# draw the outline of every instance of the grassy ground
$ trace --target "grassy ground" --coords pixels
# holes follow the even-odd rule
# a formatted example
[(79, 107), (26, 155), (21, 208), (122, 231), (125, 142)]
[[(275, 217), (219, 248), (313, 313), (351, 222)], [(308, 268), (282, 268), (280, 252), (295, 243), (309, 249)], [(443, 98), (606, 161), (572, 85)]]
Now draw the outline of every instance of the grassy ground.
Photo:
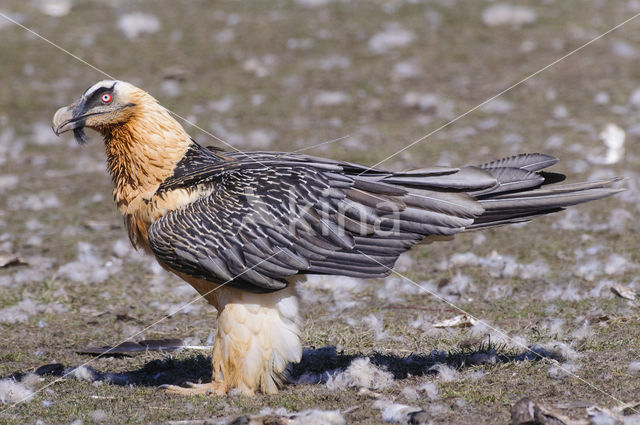
[[(372, 165), (638, 12), (636, 3), (624, 1), (519, 1), (537, 14), (534, 23), (489, 27), (481, 19), (490, 2), (416, 1), (291, 2), (183, 1), (75, 1), (70, 13), (55, 17), (41, 12), (46, 1), (5, 1), (0, 10), (108, 74), (144, 87), (170, 109), (241, 149), (296, 150), (349, 135), (344, 139), (305, 152)], [(402, 273), (527, 345), (556, 346), (556, 359), (461, 366), (457, 376), (448, 381), (422, 367), (415, 376), (400, 376), (380, 392), (382, 398), (422, 408), (435, 423), (506, 423), (512, 403), (526, 396), (557, 404), (613, 406), (639, 399), (637, 377), (627, 371), (640, 349), (640, 317), (635, 303), (613, 295), (608, 288), (615, 284), (637, 288), (639, 192), (638, 106), (629, 97), (640, 84), (640, 21), (633, 21), (501, 96), (498, 103), (474, 112), (382, 164), (394, 170), (425, 165), (478, 163), (519, 152), (547, 152), (563, 159), (554, 170), (569, 173), (573, 181), (612, 175), (628, 176), (629, 193), (522, 226), (464, 235), (452, 242), (428, 245), (413, 250)], [(27, 265), (0, 268), (0, 377), (17, 377), (53, 362), (72, 368), (92, 359), (75, 352), (83, 346), (115, 344), (163, 318), (168, 311), (195, 297), (195, 291), (153, 267), (150, 261), (127, 250), (125, 231), (112, 202), (101, 143), (94, 133), (88, 146), (77, 147), (70, 137), (56, 138), (48, 127), (55, 108), (68, 104), (103, 75), (0, 16), (0, 255), (18, 253)], [(92, 360), (90, 366), (101, 374), (125, 374), (124, 384), (46, 376), (35, 387), (53, 384), (18, 406), (0, 405), (0, 423), (69, 423), (80, 418), (86, 423), (152, 423), (254, 413), (268, 407), (300, 411), (314, 407), (341, 410), (348, 423), (377, 424), (383, 419), (372, 398), (353, 388), (334, 392), (322, 384), (287, 385), (278, 395), (180, 398), (156, 390), (157, 384), (206, 378), (207, 359), (194, 351)], [(523, 348), (485, 328), (436, 330), (431, 324), (459, 314), (447, 304), (405, 282), (397, 286), (390, 279), (369, 282), (338, 298), (330, 290), (304, 286), (304, 347), (336, 346), (345, 355), (323, 369), (347, 365), (352, 356), (386, 356), (400, 365), (406, 356), (440, 350), (453, 354), (478, 349), (490, 332), (500, 354), (515, 354)], [(215, 327), (215, 311), (198, 300), (187, 314), (175, 314), (134, 338), (185, 338), (193, 345), (204, 345)], [(598, 133), (610, 122), (628, 131), (624, 159), (612, 165), (598, 165), (588, 160), (605, 152)], [(135, 11), (153, 14), (160, 27), (130, 40), (119, 27), (120, 17)], [(435, 397), (412, 397), (410, 390), (434, 382), (438, 391)], [(454, 262), (453, 255), (473, 251), (482, 261), (467, 265)], [(222, 145), (206, 133), (185, 124), (193, 136), (202, 143)], [(570, 417), (585, 418), (584, 407), (564, 410)], [(580, 378), (566, 376), (554, 369), (558, 361)]]

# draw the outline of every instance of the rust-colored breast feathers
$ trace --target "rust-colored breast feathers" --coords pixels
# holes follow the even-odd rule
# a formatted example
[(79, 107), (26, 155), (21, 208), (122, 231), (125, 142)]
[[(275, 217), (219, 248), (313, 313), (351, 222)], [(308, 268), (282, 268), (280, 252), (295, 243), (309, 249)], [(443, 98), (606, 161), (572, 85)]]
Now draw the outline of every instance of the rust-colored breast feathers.
[(173, 174), (175, 168), (193, 142), (180, 124), (171, 117), (167, 110), (157, 104), (153, 98), (141, 96), (136, 102), (135, 110), (127, 115), (127, 119), (98, 129), (104, 136), (108, 168), (114, 183), (113, 195), (120, 211), (123, 215), (132, 245), (149, 251), (147, 232), (151, 224), (160, 217), (192, 199), (193, 195), (184, 190), (163, 193), (161, 197), (156, 195), (158, 187)]

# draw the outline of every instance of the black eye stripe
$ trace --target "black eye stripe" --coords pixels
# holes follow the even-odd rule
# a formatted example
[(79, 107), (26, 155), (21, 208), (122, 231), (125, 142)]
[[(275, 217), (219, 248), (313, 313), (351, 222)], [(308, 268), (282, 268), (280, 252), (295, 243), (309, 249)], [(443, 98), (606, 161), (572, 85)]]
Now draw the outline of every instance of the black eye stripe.
[(73, 112), (73, 117), (76, 118), (85, 114), (93, 107), (98, 106), (102, 106), (104, 105), (101, 100), (102, 94), (108, 93), (113, 97), (113, 90), (116, 84), (115, 81), (111, 87), (101, 87), (92, 92), (88, 98)]
[(100, 100), (101, 96), (105, 93), (110, 93), (113, 97), (113, 95), (112, 91), (115, 86), (115, 82), (111, 87), (102, 87), (94, 91), (88, 99), (87, 98), (86, 105), (88, 106), (92, 106), (96, 104), (101, 101)]
[(111, 88), (101, 88), (97, 90), (86, 100), (87, 105), (92, 105), (98, 103), (103, 94), (111, 92)]

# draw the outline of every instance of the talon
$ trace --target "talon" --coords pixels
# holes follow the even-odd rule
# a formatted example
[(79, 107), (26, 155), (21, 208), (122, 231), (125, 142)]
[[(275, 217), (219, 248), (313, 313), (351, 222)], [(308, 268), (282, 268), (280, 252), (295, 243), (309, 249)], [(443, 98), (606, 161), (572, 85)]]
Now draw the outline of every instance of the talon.
[(209, 396), (224, 395), (229, 391), (225, 382), (214, 382), (203, 384), (197, 384), (189, 382), (185, 382), (186, 387), (174, 385), (169, 385), (163, 384), (157, 388), (165, 390), (170, 394), (187, 395), (205, 395)]

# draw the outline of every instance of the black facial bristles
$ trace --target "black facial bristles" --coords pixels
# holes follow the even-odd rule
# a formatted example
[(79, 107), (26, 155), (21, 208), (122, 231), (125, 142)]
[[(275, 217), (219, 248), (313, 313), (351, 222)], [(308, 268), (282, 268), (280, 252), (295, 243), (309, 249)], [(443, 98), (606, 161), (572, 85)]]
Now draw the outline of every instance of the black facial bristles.
[(76, 142), (81, 145), (84, 145), (88, 143), (88, 141), (85, 131), (84, 133), (84, 128), (80, 127), (75, 129), (74, 128), (73, 132)]

